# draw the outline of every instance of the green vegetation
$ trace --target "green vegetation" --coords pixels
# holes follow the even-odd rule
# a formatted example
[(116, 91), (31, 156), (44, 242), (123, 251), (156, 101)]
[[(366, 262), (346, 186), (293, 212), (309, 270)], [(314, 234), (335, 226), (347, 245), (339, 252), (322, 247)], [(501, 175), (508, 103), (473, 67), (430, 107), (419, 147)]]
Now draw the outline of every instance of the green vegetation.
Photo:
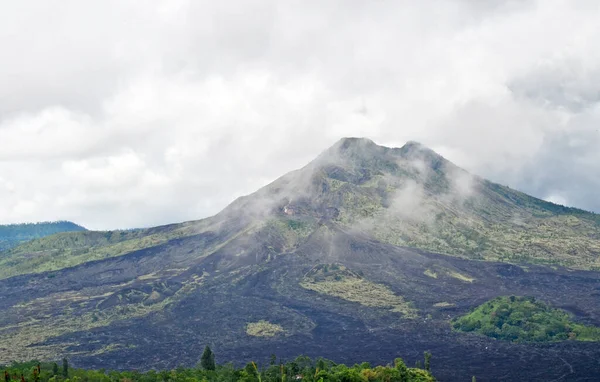
[(210, 348), (209, 346), (206, 346), (201, 357), (200, 366), (201, 364), (202, 369), (209, 371), (214, 371), (216, 368), (215, 358), (214, 354)]
[[(4, 252), (4, 256), (0, 256), (0, 279), (19, 275), (59, 270), (92, 261), (121, 256), (135, 251), (158, 246), (174, 239), (194, 235), (211, 229), (211, 221), (207, 219), (199, 221), (177, 224), (169, 226), (146, 229), (106, 231), (65, 232), (30, 241)], [(224, 245), (226, 241), (218, 244)]]
[(26, 273), (36, 273), (61, 269), (77, 265), (81, 263), (120, 255), (134, 250), (159, 244), (165, 240), (159, 237), (145, 236), (143, 231), (119, 231), (97, 232), (90, 231), (62, 233), (34, 240), (7, 251), (5, 256), (0, 259), (0, 279)]
[(436, 303), (433, 305), (434, 307), (443, 308), (453, 307), (456, 305), (453, 303), (445, 302), (444, 300), (444, 302), (440, 302)]
[[(414, 213), (399, 214), (393, 203), (388, 207), (381, 205), (366, 220), (358, 214), (346, 219), (346, 223), (358, 225), (381, 241), (396, 245), (413, 247), (472, 259), (504, 262), (560, 265), (580, 269), (600, 269), (600, 226), (597, 215), (581, 212), (557, 215), (553, 204), (521, 204), (522, 200), (532, 198), (506, 187), (501, 194), (493, 192), (497, 187), (489, 182), (476, 184), (472, 195), (436, 194), (423, 186), (424, 198), (411, 201)], [(387, 196), (393, 200), (406, 195), (399, 186)], [(380, 198), (373, 187), (371, 201), (364, 204), (368, 209)], [(350, 212), (359, 208), (353, 205)], [(512, 199), (505, 196), (512, 193)]]
[[(323, 382), (327, 381), (344, 382), (431, 382), (436, 381), (428, 370), (407, 367), (401, 358), (397, 358), (392, 365), (371, 367), (368, 363), (357, 364), (350, 367), (324, 359), (313, 360), (305, 356), (300, 356), (287, 363), (277, 362), (276, 356), (272, 356), (269, 365), (260, 366), (252, 361), (240, 369), (232, 364), (219, 365), (215, 363), (214, 354), (207, 346), (198, 368), (187, 368), (179, 367), (173, 370), (127, 371), (87, 370), (70, 367), (66, 359), (63, 360), (63, 369), (60, 374), (56, 363), (35, 361), (18, 363), (0, 367), (4, 372), (5, 382), (19, 382), (23, 380), (38, 382), (123, 382), (157, 382), (172, 381), (195, 382), (282, 382), (300, 380), (306, 382)], [(426, 364), (429, 368), (430, 353), (425, 353)]]
[(30, 223), (3, 225), (0, 225), (0, 251), (6, 250), (14, 247), (24, 242), (38, 238), (40, 238), (62, 232), (85, 231), (85, 228), (74, 223), (66, 221), (59, 221), (55, 222), (50, 222)]
[(407, 318), (415, 318), (418, 312), (402, 296), (398, 296), (385, 285), (374, 283), (365, 279), (357, 273), (351, 271), (341, 264), (321, 264), (314, 267), (304, 278), (300, 285), (305, 288), (315, 291), (322, 294), (334, 296), (372, 308), (384, 308), (401, 313)]
[(430, 269), (426, 269), (424, 272), (425, 275), (429, 277), (437, 279), (438, 277), (438, 273)]
[[(276, 237), (280, 238), (282, 245), (283, 243), (282, 251), (286, 252), (294, 249), (307, 237), (315, 230), (316, 226), (310, 219), (302, 220), (270, 218), (263, 225), (266, 233), (271, 233)], [(280, 241), (276, 239), (273, 241)]]
[(481, 305), (468, 314), (453, 321), (452, 324), (455, 329), (466, 332), (474, 332), (494, 338), (516, 342), (548, 342), (568, 340), (591, 341), (600, 341), (600, 328), (588, 326), (573, 322), (570, 315), (565, 311), (553, 308), (530, 297), (511, 297), (499, 297)]
[[(5, 311), (7, 316), (26, 317), (28, 319), (15, 322), (0, 321), (0, 334), (3, 341), (11, 344), (11, 348), (0, 346), (0, 360), (22, 359), (31, 356), (45, 358), (64, 351), (64, 347), (55, 344), (46, 346), (31, 346), (42, 341), (71, 333), (82, 332), (110, 325), (116, 322), (143, 317), (153, 313), (165, 311), (169, 305), (174, 304), (203, 284), (203, 277), (195, 275), (191, 279), (185, 280), (180, 285), (157, 281), (147, 280), (147, 284), (134, 288), (129, 287), (131, 282), (106, 287), (102, 286), (85, 291), (74, 291), (54, 293), (42, 298), (35, 299), (15, 305)], [(97, 350), (98, 354), (111, 351), (115, 344), (111, 344), (101, 350)]]
[(434, 266), (436, 267), (426, 269), (423, 273), (427, 276), (436, 279), (439, 277), (444, 276), (457, 279), (461, 281), (471, 283), (476, 279), (464, 273), (461, 273), (455, 270), (445, 268), (438, 266)]
[(475, 279), (467, 275), (460, 273), (456, 271), (449, 270), (447, 274), (451, 277), (465, 282), (471, 283), (476, 280)]
[(280, 325), (274, 324), (264, 320), (261, 320), (257, 322), (249, 323), (246, 328), (246, 333), (251, 336), (264, 337), (272, 337), (280, 333), (284, 332), (284, 330)]
[(337, 154), (331, 149), (332, 154), (343, 157), (335, 160), (335, 168), (323, 174), (323, 181), (330, 185), (327, 200), (335, 201), (340, 214), (335, 220), (343, 226), (354, 227), (370, 234), (379, 240), (393, 245), (406, 246), (478, 260), (558, 265), (579, 269), (600, 269), (600, 215), (543, 201), (515, 190), (470, 175), (427, 148), (415, 143), (410, 143), (400, 149), (385, 148), (368, 142), (349, 142), (345, 152)]

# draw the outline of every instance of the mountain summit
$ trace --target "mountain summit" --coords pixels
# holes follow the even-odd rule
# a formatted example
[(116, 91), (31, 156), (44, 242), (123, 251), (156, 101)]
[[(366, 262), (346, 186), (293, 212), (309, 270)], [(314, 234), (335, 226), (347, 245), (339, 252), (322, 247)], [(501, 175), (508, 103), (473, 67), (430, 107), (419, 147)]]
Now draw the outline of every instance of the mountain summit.
[(286, 175), (260, 190), (234, 203), (223, 212), (227, 215), (250, 215), (259, 220), (268, 221), (291, 218), (308, 224), (327, 223), (362, 233), (389, 244), (419, 248), (472, 259), (560, 264), (576, 268), (593, 269), (600, 266), (600, 245), (597, 239), (600, 234), (599, 216), (579, 210), (552, 204), (470, 174), (418, 142), (409, 142), (401, 148), (386, 148), (364, 138), (343, 138), (305, 167)]
[[(471, 337), (451, 331), (450, 319), (502, 294), (529, 295), (569, 309), (588, 323), (600, 322), (600, 305), (597, 301), (600, 274), (588, 271), (600, 267), (600, 220), (598, 215), (549, 203), (474, 176), (419, 143), (410, 142), (400, 148), (387, 148), (363, 138), (343, 138), (304, 167), (285, 175), (252, 194), (237, 199), (216, 216), (201, 220), (134, 231), (68, 232), (33, 240), (0, 254), (0, 337), (0, 363), (16, 359), (68, 357), (81, 366), (116, 368), (164, 368), (196, 363), (205, 345), (210, 344), (220, 361), (248, 361), (247, 354), (290, 357), (308, 353), (347, 363), (365, 360), (380, 363), (406, 353), (412, 363), (430, 349), (443, 366), (434, 373), (443, 379), (469, 379), (472, 374), (489, 375), (488, 364), (495, 363), (500, 371), (489, 378), (541, 380), (546, 372), (562, 376), (565, 363), (576, 370), (585, 359), (600, 359), (600, 349), (582, 344), (530, 350), (527, 346)], [(516, 374), (516, 370), (527, 370), (528, 375)]]
[(301, 224), (303, 235), (307, 236), (322, 225), (350, 229), (387, 244), (418, 248), (471, 259), (519, 262), (558, 264), (580, 269), (595, 269), (600, 267), (600, 216), (591, 213), (546, 202), (470, 174), (420, 143), (410, 141), (400, 148), (383, 147), (366, 138), (343, 138), (304, 167), (285, 175), (254, 193), (237, 199), (216, 216), (203, 220), (143, 230), (127, 231), (66, 233), (32, 241), (7, 252), (0, 260), (0, 278), (24, 273), (48, 271), (108, 257), (117, 257), (136, 249), (147, 248), (177, 238), (205, 232), (233, 237), (243, 232), (263, 233), (270, 230), (270, 235), (280, 235), (283, 247), (290, 249), (300, 244), (306, 237), (298, 235), (295, 223), (286, 228), (284, 223), (289, 220)]

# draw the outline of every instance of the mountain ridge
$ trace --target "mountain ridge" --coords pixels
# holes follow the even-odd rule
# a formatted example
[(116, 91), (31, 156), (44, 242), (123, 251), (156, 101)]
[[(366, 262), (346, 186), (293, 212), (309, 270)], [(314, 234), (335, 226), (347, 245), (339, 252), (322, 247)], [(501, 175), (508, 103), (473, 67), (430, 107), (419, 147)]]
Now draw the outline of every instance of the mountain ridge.
[[(573, 314), (573, 320), (589, 326), (600, 326), (600, 273), (590, 270), (597, 266), (598, 216), (562, 208), (472, 175), (419, 144), (411, 143), (402, 148), (385, 148), (365, 139), (343, 139), (305, 166), (287, 174), (247, 196), (237, 199), (216, 215), (201, 220), (131, 231), (64, 233), (30, 241), (7, 252), (0, 260), (0, 305), (6, 307), (0, 317), (0, 363), (16, 359), (69, 357), (76, 365), (91, 367), (150, 369), (194, 364), (204, 345), (210, 344), (223, 361), (245, 362), (250, 353), (267, 359), (273, 353), (287, 358), (303, 354), (326, 357), (337, 362), (380, 362), (404, 353), (409, 363), (421, 358), (424, 351), (431, 351), (439, 366), (434, 372), (442, 381), (481, 375), (497, 378), (544, 380), (548, 373), (594, 375), (585, 359), (600, 359), (596, 344), (563, 342), (535, 348), (454, 332), (450, 320), (499, 295), (530, 295)], [(252, 329), (258, 325), (278, 329), (266, 336)], [(490, 362), (497, 364), (497, 370), (488, 371)], [(576, 371), (565, 370), (565, 361)]]
[[(133, 250), (146, 248), (188, 235), (232, 224), (242, 231), (251, 225), (260, 226), (270, 220), (295, 219), (310, 227), (324, 221), (332, 221), (390, 244), (413, 247), (473, 259), (515, 262), (557, 264), (579, 269), (600, 269), (600, 215), (547, 202), (470, 174), (418, 142), (410, 141), (400, 148), (383, 147), (366, 138), (343, 138), (302, 168), (286, 174), (251, 194), (238, 198), (214, 216), (199, 220), (131, 231), (109, 231), (84, 234), (64, 234), (33, 241), (8, 251), (1, 263), (0, 278), (35, 271), (46, 271), (106, 257), (120, 256)], [(49, 264), (53, 257), (58, 257), (53, 266)], [(284, 234), (292, 234), (288, 228)]]

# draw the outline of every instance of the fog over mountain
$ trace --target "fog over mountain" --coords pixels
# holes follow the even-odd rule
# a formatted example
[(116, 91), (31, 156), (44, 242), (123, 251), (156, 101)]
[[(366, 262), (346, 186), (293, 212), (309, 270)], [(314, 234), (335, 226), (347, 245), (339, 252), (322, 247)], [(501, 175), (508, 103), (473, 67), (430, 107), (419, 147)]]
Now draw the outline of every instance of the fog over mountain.
[(600, 4), (593, 0), (452, 1), (428, 0), (419, 2), (367, 1), (231, 1), (224, 3), (185, 0), (109, 1), (94, 2), (25, 0), (3, 4), (0, 14), (0, 182), (0, 223), (70, 220), (91, 229), (142, 227), (200, 218), (216, 213), (239, 196), (248, 194), (295, 168), (299, 168), (344, 136), (367, 137), (384, 146), (399, 147), (411, 140), (421, 142), (468, 171), (547, 200), (600, 212), (597, 190), (600, 186), (600, 23)]

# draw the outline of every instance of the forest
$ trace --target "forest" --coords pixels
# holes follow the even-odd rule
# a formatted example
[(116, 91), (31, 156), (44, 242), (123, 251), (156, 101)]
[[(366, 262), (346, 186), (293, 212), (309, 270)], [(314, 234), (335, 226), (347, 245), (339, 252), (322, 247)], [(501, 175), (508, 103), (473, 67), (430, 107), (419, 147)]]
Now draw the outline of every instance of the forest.
[(251, 362), (242, 367), (236, 367), (233, 363), (217, 364), (212, 350), (207, 345), (197, 366), (193, 368), (178, 367), (172, 370), (127, 371), (89, 370), (70, 367), (68, 359), (57, 362), (42, 362), (34, 361), (15, 363), (1, 367), (4, 372), (4, 382), (154, 382), (164, 382), (168, 381), (181, 382), (282, 382), (290, 381), (323, 382), (424, 382), (436, 381), (430, 372), (431, 353), (425, 352), (423, 364), (418, 363), (417, 367), (409, 368), (401, 358), (396, 358), (392, 364), (372, 367), (369, 363), (364, 363), (348, 366), (320, 358), (315, 360), (305, 356), (300, 356), (290, 362), (284, 362), (273, 355), (266, 366)]

